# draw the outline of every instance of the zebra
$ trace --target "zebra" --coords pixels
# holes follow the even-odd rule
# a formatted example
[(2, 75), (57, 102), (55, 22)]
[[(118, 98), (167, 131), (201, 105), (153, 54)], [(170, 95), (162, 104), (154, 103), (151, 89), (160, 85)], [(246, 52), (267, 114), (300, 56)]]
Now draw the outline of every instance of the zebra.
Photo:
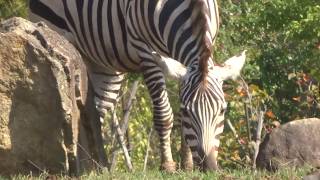
[(30, 18), (34, 21), (44, 21), (52, 28), (64, 36), (91, 60), (88, 64), (89, 78), (94, 88), (95, 101), (97, 110), (102, 118), (109, 112), (113, 110), (118, 96), (121, 85), (127, 72), (141, 72), (152, 100), (154, 126), (160, 138), (161, 168), (166, 171), (173, 171), (177, 168), (172, 156), (170, 144), (170, 135), (173, 124), (173, 113), (169, 101), (165, 83), (167, 75), (179, 80), (180, 88), (180, 116), (182, 123), (182, 135), (185, 146), (188, 150), (186, 155), (202, 170), (218, 170), (217, 159), (219, 142), (219, 136), (223, 130), (224, 114), (227, 106), (222, 88), (223, 81), (238, 76), (244, 64), (244, 55), (227, 60), (223, 66), (215, 65), (212, 56), (212, 47), (215, 41), (219, 27), (219, 16), (217, 0), (29, 0)]

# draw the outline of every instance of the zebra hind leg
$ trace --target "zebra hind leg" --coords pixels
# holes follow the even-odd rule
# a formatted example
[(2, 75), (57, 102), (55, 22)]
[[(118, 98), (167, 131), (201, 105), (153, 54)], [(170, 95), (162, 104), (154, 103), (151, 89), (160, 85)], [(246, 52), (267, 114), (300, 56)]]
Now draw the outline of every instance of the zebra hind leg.
[(172, 110), (170, 105), (166, 88), (164, 75), (161, 70), (156, 64), (152, 62), (147, 62), (149, 63), (144, 64), (142, 70), (143, 70), (144, 80), (148, 88), (151, 98), (153, 102), (153, 114), (154, 126), (159, 136), (160, 142), (161, 164), (160, 169), (167, 172), (175, 172), (176, 168), (176, 164), (173, 160), (171, 150), (171, 145), (170, 138), (171, 130), (173, 126), (173, 115)]
[(107, 113), (109, 113), (113, 111), (118, 100), (118, 97), (122, 82), (124, 78), (124, 74), (115, 73), (106, 71), (100, 71), (96, 68), (94, 69), (89, 74), (90, 80), (93, 85), (94, 90), (95, 104), (100, 116), (102, 121), (104, 121), (103, 120)]
[[(95, 107), (99, 114), (101, 123), (99, 123), (100, 125), (100, 132), (102, 132), (97, 135), (101, 140), (103, 145), (105, 145), (106, 139), (102, 137), (107, 134), (103, 131), (104, 127), (103, 129), (102, 122), (104, 121), (106, 114), (111, 115), (115, 107), (117, 100), (118, 102), (118, 97), (122, 82), (124, 78), (124, 74), (115, 73), (111, 71), (107, 71), (104, 69), (100, 67), (90, 64), (88, 73), (89, 75), (90, 81), (93, 87), (93, 91)], [(107, 163), (109, 170), (111, 165)], [(113, 126), (109, 125), (110, 129)], [(103, 149), (104, 154), (105, 153), (105, 149)]]

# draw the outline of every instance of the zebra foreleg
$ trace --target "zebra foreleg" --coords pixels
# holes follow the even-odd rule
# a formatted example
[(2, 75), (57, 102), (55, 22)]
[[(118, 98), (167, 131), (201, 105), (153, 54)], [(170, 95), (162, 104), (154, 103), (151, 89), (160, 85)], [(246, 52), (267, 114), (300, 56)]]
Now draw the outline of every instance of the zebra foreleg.
[(181, 159), (181, 168), (184, 170), (189, 171), (193, 170), (193, 164), (192, 153), (190, 147), (188, 146), (186, 141), (185, 140), (183, 135), (181, 133), (181, 147), (180, 151), (181, 155), (180, 153)]
[(154, 126), (159, 136), (160, 140), (161, 165), (160, 169), (169, 172), (174, 172), (176, 169), (176, 164), (173, 160), (171, 150), (171, 145), (170, 138), (171, 130), (173, 126), (173, 115), (172, 110), (170, 105), (166, 88), (164, 75), (160, 67), (156, 63), (152, 62), (143, 62), (142, 68), (144, 77), (144, 81), (148, 88), (153, 104), (153, 114)]

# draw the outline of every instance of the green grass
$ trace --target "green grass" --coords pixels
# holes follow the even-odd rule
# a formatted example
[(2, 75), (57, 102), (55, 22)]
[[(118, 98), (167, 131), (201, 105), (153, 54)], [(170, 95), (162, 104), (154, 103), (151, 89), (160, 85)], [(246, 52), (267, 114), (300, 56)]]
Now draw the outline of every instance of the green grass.
[[(155, 180), (159, 179), (172, 180), (185, 180), (183, 179), (192, 180), (209, 180), (216, 179), (231, 180), (235, 179), (246, 180), (279, 180), (297, 180), (308, 174), (312, 169), (307, 167), (306, 168), (292, 169), (284, 169), (280, 171), (274, 173), (263, 171), (255, 171), (247, 169), (239, 170), (223, 170), (219, 172), (202, 173), (197, 171), (191, 172), (185, 172), (179, 171), (173, 174), (163, 173), (159, 171), (149, 171), (146, 173), (141, 172), (125, 173), (118, 172), (112, 173), (101, 173), (103, 174), (92, 173), (82, 176), (78, 179), (89, 180), (104, 180), (108, 179), (121, 180), (133, 180), (150, 179)], [(38, 180), (46, 179), (47, 175), (43, 174), (38, 177), (28, 176), (16, 176), (9, 179), (15, 180)], [(67, 177), (63, 176), (59, 176), (58, 179), (72, 179)]]

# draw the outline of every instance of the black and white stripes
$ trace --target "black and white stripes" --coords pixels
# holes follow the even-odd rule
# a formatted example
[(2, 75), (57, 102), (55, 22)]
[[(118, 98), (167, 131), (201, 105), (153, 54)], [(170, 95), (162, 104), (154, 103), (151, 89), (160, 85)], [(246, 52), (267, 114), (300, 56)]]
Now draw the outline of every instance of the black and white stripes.
[[(175, 169), (170, 147), (170, 134), (172, 126), (173, 116), (169, 101), (165, 83), (165, 69), (178, 76), (181, 80), (181, 88), (180, 92), (183, 133), (197, 163), (202, 166), (200, 159), (204, 158), (209, 162), (206, 168), (216, 169), (216, 158), (219, 141), (218, 137), (223, 129), (223, 117), (225, 106), (224, 95), (222, 89), (222, 79), (218, 72), (222, 69), (214, 65), (211, 56), (211, 49), (217, 34), (219, 21), (217, 0), (30, 0), (30, 11), (31, 19), (45, 21), (54, 29), (61, 33), (78, 47), (91, 61), (88, 66), (90, 71), (89, 75), (95, 91), (96, 106), (102, 116), (114, 107), (125, 72), (142, 72), (153, 102), (154, 124), (160, 138), (160, 142), (162, 166), (165, 170), (171, 171)], [(173, 59), (181, 63), (179, 66), (165, 66), (170, 63), (166, 59)], [(180, 70), (185, 66), (188, 70)]]

